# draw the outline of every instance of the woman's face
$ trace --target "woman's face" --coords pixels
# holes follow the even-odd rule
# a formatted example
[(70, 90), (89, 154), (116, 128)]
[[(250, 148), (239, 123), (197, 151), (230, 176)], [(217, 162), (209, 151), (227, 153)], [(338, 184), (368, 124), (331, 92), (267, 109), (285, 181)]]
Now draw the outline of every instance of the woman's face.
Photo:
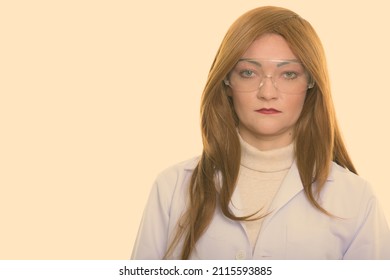
[[(301, 64), (285, 62), (279, 63), (280, 60), (293, 61), (297, 59), (284, 38), (276, 34), (265, 34), (253, 42), (241, 58), (246, 59), (248, 58), (255, 59), (255, 63), (248, 63), (252, 66), (246, 66), (240, 63), (232, 70), (229, 80), (233, 83), (236, 81), (239, 83), (248, 83), (249, 79), (255, 78), (258, 73), (263, 76), (262, 85), (251, 91), (239, 91), (236, 87), (232, 85), (231, 95), (233, 102), (234, 108), (239, 120), (238, 129), (242, 138), (247, 142), (261, 150), (267, 150), (279, 148), (287, 145), (291, 143), (293, 139), (293, 129), (299, 117), (302, 110), (306, 94), (307, 87), (302, 90), (294, 90), (297, 83), (295, 79), (297, 67), (303, 69)], [(268, 60), (277, 60), (277, 62)], [(277, 82), (276, 86), (273, 82)], [(282, 92), (280, 88), (284, 89)]]

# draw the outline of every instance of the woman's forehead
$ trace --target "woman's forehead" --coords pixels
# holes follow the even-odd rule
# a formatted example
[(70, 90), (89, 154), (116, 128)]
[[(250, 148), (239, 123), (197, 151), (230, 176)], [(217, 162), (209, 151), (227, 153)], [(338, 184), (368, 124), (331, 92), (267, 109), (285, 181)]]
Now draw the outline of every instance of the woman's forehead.
[(241, 57), (255, 58), (289, 60), (297, 59), (296, 55), (293, 52), (289, 46), (286, 40), (280, 35), (272, 33), (268, 33), (261, 36), (251, 43), (251, 44)]

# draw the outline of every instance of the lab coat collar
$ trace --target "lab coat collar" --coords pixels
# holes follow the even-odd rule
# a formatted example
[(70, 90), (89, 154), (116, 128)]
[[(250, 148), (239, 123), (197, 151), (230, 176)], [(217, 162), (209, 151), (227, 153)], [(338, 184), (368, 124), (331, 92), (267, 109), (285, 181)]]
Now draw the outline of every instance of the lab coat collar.
[[(285, 178), (282, 182), (280, 187), (273, 200), (269, 208), (270, 213), (264, 220), (262, 227), (264, 229), (275, 214), (283, 207), (293, 198), (301, 192), (303, 191), (303, 186), (300, 177), (298, 168), (295, 161), (294, 161), (290, 169)], [(334, 167), (332, 164), (331, 167), (330, 172), (328, 176), (327, 181), (334, 181)]]
[[(271, 220), (274, 215), (296, 195), (302, 191), (303, 191), (303, 186), (300, 177), (298, 168), (296, 162), (294, 161), (291, 167), (281, 185), (271, 204), (269, 209), (271, 212), (265, 219), (263, 223), (263, 228), (266, 227), (267, 223)], [(237, 216), (243, 216), (244, 205), (243, 205), (238, 191), (234, 191), (229, 207), (233, 214)], [(188, 171), (193, 171), (196, 167), (201, 157), (197, 157), (185, 163), (184, 169)], [(334, 163), (330, 170), (327, 181), (334, 181)]]
[(194, 171), (194, 170), (198, 164), (200, 160), (200, 156), (196, 157), (195, 157), (191, 159), (186, 162), (185, 162), (184, 166), (184, 170), (187, 171)]
[(296, 195), (303, 190), (303, 186), (300, 177), (298, 169), (295, 160), (291, 167), (286, 176), (282, 182), (279, 189), (274, 198), (269, 208), (271, 212), (270, 216), (274, 214), (290, 200)]
[[(270, 219), (274, 214), (299, 192), (303, 190), (302, 182), (301, 182), (298, 169), (294, 161), (285, 178), (282, 182), (280, 187), (271, 204), (269, 210), (272, 211), (268, 214), (263, 223), (264, 228), (266, 221)], [(229, 207), (233, 214), (237, 216), (243, 216), (243, 210), (245, 207), (241, 199), (239, 191), (235, 190), (232, 197)]]

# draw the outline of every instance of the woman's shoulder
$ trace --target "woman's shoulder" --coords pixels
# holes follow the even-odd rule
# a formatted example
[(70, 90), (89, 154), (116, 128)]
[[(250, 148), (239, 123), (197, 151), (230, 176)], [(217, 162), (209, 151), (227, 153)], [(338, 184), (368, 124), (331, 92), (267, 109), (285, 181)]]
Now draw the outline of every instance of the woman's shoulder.
[(164, 169), (157, 175), (157, 179), (169, 178), (173, 177), (175, 178), (179, 176), (184, 173), (192, 173), (193, 171), (196, 167), (199, 161), (200, 157), (196, 156), (186, 160), (179, 162)]
[(165, 195), (172, 196), (176, 192), (180, 190), (182, 191), (188, 184), (191, 176), (199, 161), (200, 156), (197, 156), (175, 164), (168, 167), (162, 170), (157, 176), (155, 180), (154, 187), (160, 195), (164, 194)]
[(345, 195), (349, 194), (350, 197), (360, 197), (371, 198), (375, 197), (373, 189), (368, 181), (362, 177), (341, 166), (334, 162), (332, 164), (330, 173), (328, 179), (328, 183), (332, 186), (329, 190), (339, 193), (344, 193)]
[(367, 185), (368, 183), (366, 180), (357, 174), (356, 174), (334, 162), (332, 162), (331, 169), (329, 177), (329, 180), (336, 180), (334, 181), (341, 180), (345, 180), (349, 182), (352, 182), (358, 185)]

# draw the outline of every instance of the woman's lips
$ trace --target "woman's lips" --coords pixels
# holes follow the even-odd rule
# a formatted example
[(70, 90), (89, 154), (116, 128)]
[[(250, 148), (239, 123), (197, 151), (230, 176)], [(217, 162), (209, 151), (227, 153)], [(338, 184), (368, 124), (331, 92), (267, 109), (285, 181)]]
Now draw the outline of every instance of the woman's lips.
[(268, 114), (266, 115), (273, 114), (277, 114), (282, 112), (273, 108), (263, 108), (255, 111), (262, 114)]

